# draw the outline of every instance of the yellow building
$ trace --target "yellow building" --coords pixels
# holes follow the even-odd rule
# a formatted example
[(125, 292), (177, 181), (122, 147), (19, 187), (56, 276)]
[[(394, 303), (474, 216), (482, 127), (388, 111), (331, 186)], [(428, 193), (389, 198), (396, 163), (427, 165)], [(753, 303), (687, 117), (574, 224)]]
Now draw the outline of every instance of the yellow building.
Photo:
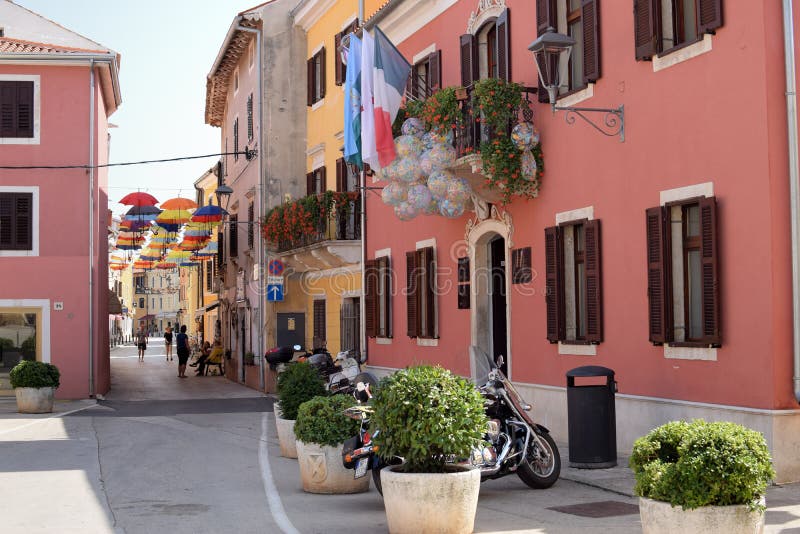
[[(268, 331), (276, 333), (276, 345), (284, 345), (288, 341), (299, 342), (307, 348), (326, 346), (331, 353), (351, 349), (360, 350), (362, 346), (361, 305), (361, 237), (359, 184), (357, 172), (345, 165), (342, 158), (345, 66), (341, 58), (341, 42), (343, 37), (358, 27), (358, 0), (302, 0), (293, 11), (295, 25), (305, 31), (307, 44), (306, 64), (307, 84), (306, 199), (295, 199), (313, 213), (312, 222), (299, 229), (303, 236), (272, 235), (271, 256), (282, 260), (286, 266), (284, 300), (276, 306), (275, 325), (268, 325)], [(367, 0), (364, 15), (372, 14), (381, 4), (376, 0)], [(267, 217), (267, 234), (270, 229), (270, 213)]]
[[(218, 276), (219, 264), (217, 255), (205, 256), (199, 268), (193, 268), (196, 279), (193, 285), (190, 279), (187, 297), (192, 304), (187, 308), (188, 316), (194, 318), (194, 331), (201, 334), (200, 338), (204, 341), (212, 342), (219, 337), (218, 316), (219, 299), (218, 288), (219, 281)], [(197, 205), (202, 206), (211, 203), (218, 204), (218, 200), (214, 197), (214, 192), (220, 183), (218, 167), (214, 167), (206, 172), (194, 182)], [(217, 249), (217, 231), (213, 231), (210, 244), (206, 247), (212, 251)]]

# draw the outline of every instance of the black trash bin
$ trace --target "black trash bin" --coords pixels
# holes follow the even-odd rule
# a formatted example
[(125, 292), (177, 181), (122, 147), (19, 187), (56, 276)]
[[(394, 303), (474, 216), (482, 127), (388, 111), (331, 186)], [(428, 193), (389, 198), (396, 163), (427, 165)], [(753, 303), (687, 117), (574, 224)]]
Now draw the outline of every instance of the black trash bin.
[[(599, 366), (583, 366), (566, 372), (567, 382), (569, 458), (569, 466), (577, 468), (605, 468), (617, 466), (615, 403), (616, 384), (613, 370)], [(578, 384), (574, 383), (576, 378), (580, 379)]]

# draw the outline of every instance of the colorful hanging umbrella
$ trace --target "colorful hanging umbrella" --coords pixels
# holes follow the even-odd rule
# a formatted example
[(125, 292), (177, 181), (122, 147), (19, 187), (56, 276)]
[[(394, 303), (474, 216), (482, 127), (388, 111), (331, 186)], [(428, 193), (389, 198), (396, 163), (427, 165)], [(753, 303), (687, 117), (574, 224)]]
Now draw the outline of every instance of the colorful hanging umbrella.
[(137, 232), (144, 232), (148, 229), (150, 225), (150, 221), (144, 220), (131, 220), (125, 219), (120, 222), (120, 231)]
[(210, 257), (218, 255), (218, 241), (210, 241), (204, 248), (196, 252), (194, 256), (203, 257)]
[(158, 203), (158, 200), (150, 194), (143, 192), (135, 192), (125, 195), (122, 199), (118, 200), (120, 204), (138, 206), (153, 206)]
[(178, 197), (176, 198), (169, 199), (161, 203), (161, 208), (165, 210), (186, 210), (195, 209), (198, 207), (197, 203), (187, 198)]
[(182, 225), (190, 221), (191, 215), (187, 210), (165, 210), (160, 213), (156, 219), (156, 224), (163, 225), (161, 223)]
[(151, 205), (145, 205), (141, 206), (134, 206), (127, 211), (125, 215), (125, 220), (136, 221), (153, 221), (161, 212), (161, 210)]
[(224, 215), (228, 215), (226, 211), (220, 207), (212, 204), (203, 206), (193, 213), (191, 220), (194, 222), (208, 223), (221, 221)]
[(173, 262), (169, 262), (163, 261), (156, 264), (154, 268), (161, 269), (165, 269), (163, 270), (177, 268), (177, 263)]

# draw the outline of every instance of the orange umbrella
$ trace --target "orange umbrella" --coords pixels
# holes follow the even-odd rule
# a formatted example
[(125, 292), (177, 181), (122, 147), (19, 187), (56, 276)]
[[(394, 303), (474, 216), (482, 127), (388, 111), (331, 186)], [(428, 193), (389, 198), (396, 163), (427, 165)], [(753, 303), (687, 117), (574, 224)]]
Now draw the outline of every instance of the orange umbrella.
[(198, 207), (197, 203), (187, 198), (178, 197), (169, 199), (161, 203), (160, 208), (167, 210), (184, 210), (195, 209)]

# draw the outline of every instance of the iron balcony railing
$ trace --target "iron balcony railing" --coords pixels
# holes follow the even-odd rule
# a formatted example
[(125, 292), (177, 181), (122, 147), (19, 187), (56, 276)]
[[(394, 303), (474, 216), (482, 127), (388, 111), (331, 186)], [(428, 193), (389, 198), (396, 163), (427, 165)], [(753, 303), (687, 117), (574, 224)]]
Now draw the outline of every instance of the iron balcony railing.
[[(325, 213), (313, 213), (317, 221), (313, 226), (310, 232), (306, 230), (297, 230), (284, 235), (284, 237), (274, 242), (269, 243), (269, 247), (277, 252), (283, 252), (304, 247), (331, 240), (361, 240), (361, 209), (360, 194), (356, 192), (347, 193), (347, 200), (336, 203)], [(319, 210), (325, 209), (318, 206)], [(270, 224), (269, 219), (265, 224)]]

